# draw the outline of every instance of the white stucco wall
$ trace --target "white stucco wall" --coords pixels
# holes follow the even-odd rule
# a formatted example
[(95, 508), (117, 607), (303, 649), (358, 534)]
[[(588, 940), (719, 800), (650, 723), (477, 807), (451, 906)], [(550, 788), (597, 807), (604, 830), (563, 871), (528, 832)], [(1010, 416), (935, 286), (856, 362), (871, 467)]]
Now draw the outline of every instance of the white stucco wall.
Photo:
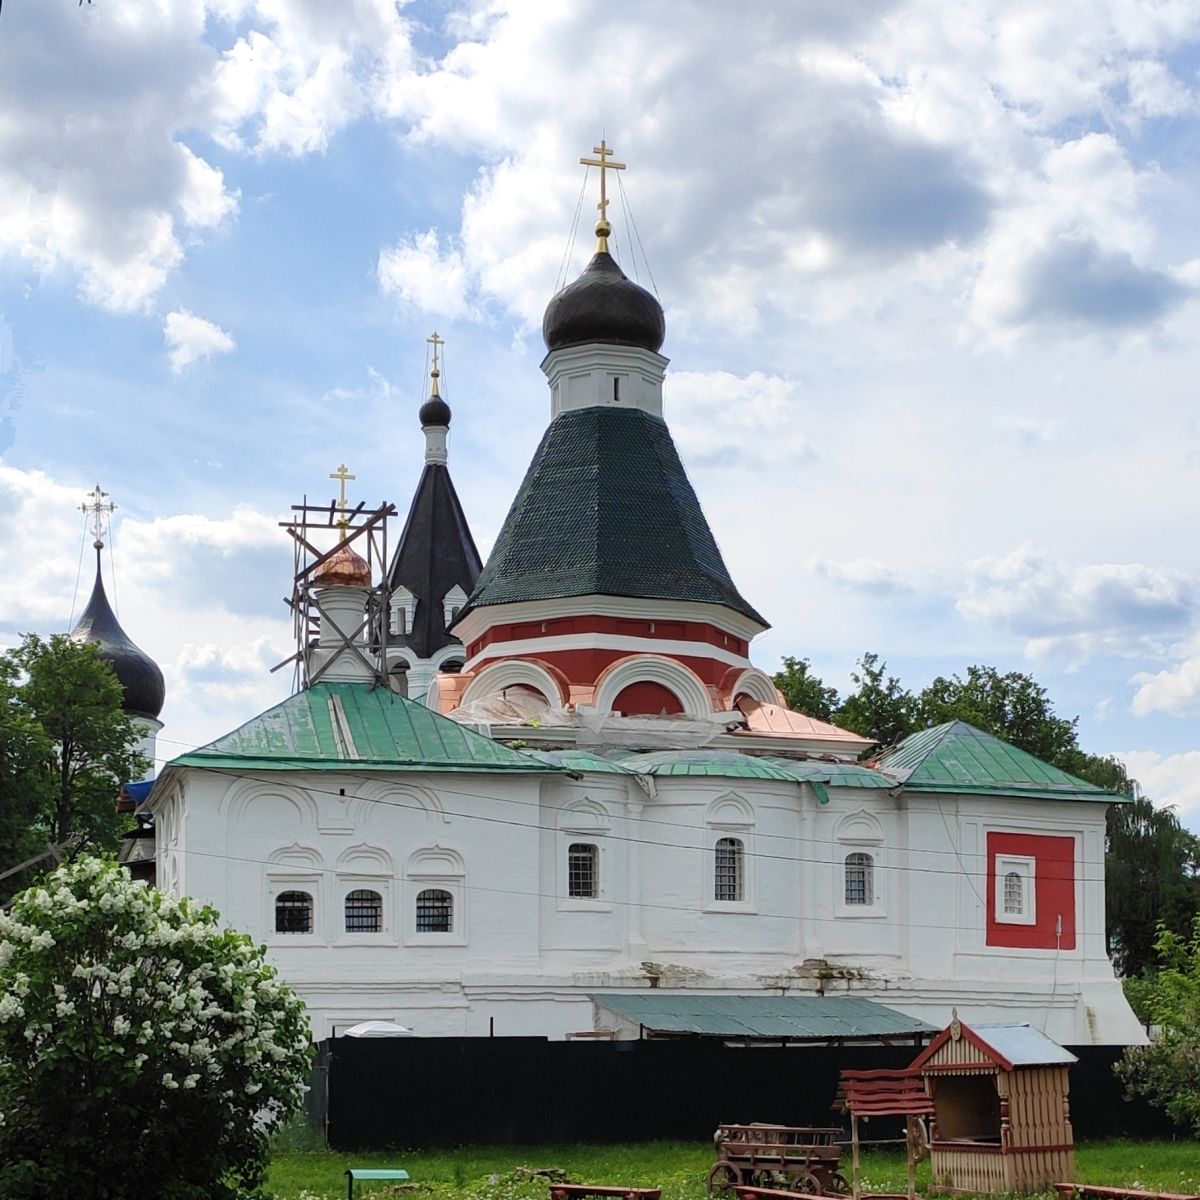
[[(173, 771), (155, 793), (160, 884), (213, 904), (230, 924), (264, 940), (283, 973), (308, 999), (318, 1038), (365, 1018), (392, 1018), (424, 1035), (534, 1034), (558, 1037), (593, 1026), (588, 991), (683, 987), (707, 990), (846, 991), (873, 998), (942, 1026), (955, 1006), (964, 1020), (1028, 1020), (1062, 1043), (1128, 1043), (1141, 1037), (1104, 952), (1103, 804), (948, 796), (894, 795), (882, 789), (829, 789), (829, 804), (794, 782), (657, 776), (652, 797), (631, 777), (598, 773), (577, 781), (564, 777), (267, 772), (255, 777), (186, 768)], [(1074, 838), (1077, 941), (1071, 950), (1014, 950), (986, 945), (986, 838), (989, 831), (1043, 832)], [(718, 901), (714, 895), (714, 845), (719, 837), (737, 837), (745, 846), (742, 900)], [(572, 841), (598, 846), (600, 893), (594, 900), (567, 897), (566, 853)], [(372, 888), (383, 896), (384, 928), (379, 934), (345, 933), (343, 899), (351, 888)], [(455, 896), (451, 934), (417, 934), (414, 896), (424, 887), (440, 887)], [(312, 934), (274, 932), (274, 895), (282, 890), (306, 890), (315, 898)], [(874, 904), (846, 905), (842, 863), (851, 851), (872, 854)]]

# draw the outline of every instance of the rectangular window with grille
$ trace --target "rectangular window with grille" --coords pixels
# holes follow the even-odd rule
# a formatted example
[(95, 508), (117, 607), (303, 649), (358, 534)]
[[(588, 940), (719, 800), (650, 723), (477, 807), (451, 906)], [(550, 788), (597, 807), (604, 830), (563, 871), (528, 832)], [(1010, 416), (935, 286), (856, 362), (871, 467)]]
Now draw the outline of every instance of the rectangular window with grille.
[(425, 889), (418, 894), (416, 901), (416, 932), (421, 933), (451, 933), (453, 925), (453, 898), (450, 892), (440, 889)]
[(845, 882), (844, 899), (846, 905), (871, 906), (874, 902), (873, 873), (873, 857), (865, 853), (851, 853), (845, 857)]
[(717, 840), (715, 852), (714, 899), (719, 902), (737, 902), (744, 900), (744, 848), (741, 839), (726, 837)]
[(345, 928), (347, 933), (377, 933), (382, 931), (382, 898), (379, 892), (367, 889), (356, 889), (347, 894), (345, 902)]
[(1024, 893), (1023, 878), (1021, 874), (1016, 871), (1005, 873), (1003, 887), (1003, 910), (1006, 915), (1022, 915), (1024, 911)]
[(275, 900), (275, 929), (276, 933), (303, 934), (311, 933), (313, 928), (313, 900), (310, 894), (300, 891), (286, 891), (278, 894)]
[(598, 848), (595, 844), (573, 843), (568, 848), (568, 898), (597, 899), (599, 895), (598, 860)]

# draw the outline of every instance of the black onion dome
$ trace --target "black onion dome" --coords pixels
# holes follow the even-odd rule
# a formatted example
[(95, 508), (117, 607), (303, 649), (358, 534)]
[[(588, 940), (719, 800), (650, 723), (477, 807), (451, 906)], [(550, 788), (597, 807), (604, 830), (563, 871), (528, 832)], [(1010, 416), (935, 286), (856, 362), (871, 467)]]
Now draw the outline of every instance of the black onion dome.
[(439, 396), (435, 395), (430, 397), (421, 407), (418, 414), (421, 427), (448, 427), (451, 420), (451, 410), (447, 403)]
[(87, 606), (70, 635), (74, 640), (94, 644), (99, 658), (109, 663), (122, 686), (124, 694), (123, 708), (128, 715), (157, 720), (165, 701), (165, 686), (163, 674), (157, 664), (130, 640), (120, 625), (107, 600), (98, 560), (95, 584)]
[(650, 292), (628, 279), (611, 255), (605, 251), (598, 251), (578, 279), (554, 295), (546, 309), (543, 321), (543, 335), (548, 350), (595, 342), (630, 345), (657, 352), (665, 340), (665, 319), (661, 305)]

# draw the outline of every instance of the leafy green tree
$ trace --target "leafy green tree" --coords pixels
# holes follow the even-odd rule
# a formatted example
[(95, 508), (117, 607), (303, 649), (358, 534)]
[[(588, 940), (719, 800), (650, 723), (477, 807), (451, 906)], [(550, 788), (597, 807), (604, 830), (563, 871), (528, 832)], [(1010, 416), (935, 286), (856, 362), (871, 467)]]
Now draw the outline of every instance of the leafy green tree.
[(1109, 947), (1114, 963), (1122, 974), (1135, 977), (1156, 968), (1162, 934), (1178, 938), (1187, 935), (1200, 909), (1200, 840), (1182, 827), (1173, 809), (1157, 807), (1147, 798), (1138, 794), (1131, 802), (1110, 807), (1108, 816), (1106, 867), (1106, 900)]
[(885, 747), (892, 745), (920, 727), (916, 698), (899, 684), (897, 677), (887, 675), (887, 664), (875, 653), (866, 651), (858, 661), (857, 669), (850, 674), (856, 690), (846, 697), (841, 707), (834, 716), (835, 723), (865, 737), (870, 737)]
[(927, 727), (958, 719), (1000, 737), (1046, 761), (1057, 765), (1059, 758), (1068, 751), (1077, 749), (1076, 719), (1068, 720), (1057, 716), (1047, 693), (1031, 676), (1017, 672), (1002, 674), (993, 667), (974, 665), (967, 669), (966, 676), (936, 677), (917, 697), (919, 727)]
[(8, 1200), (48, 1200), (69, 1196), (85, 1200), (224, 1200), (261, 1195), (270, 1134), (300, 1105), (313, 1052), (302, 1000), (281, 980), (249, 937), (219, 926), (216, 912), (136, 883), (121, 866), (84, 855), (15, 898), (8, 913), (0, 913), (0, 1196)]
[(0, 656), (0, 728), (5, 735), (0, 741), (0, 852), (5, 860), (17, 857), (31, 844), (59, 843), (74, 833), (96, 849), (114, 850), (124, 826), (114, 807), (121, 783), (142, 776), (148, 763), (135, 749), (140, 737), (138, 728), (122, 709), (122, 688), (108, 663), (98, 657), (94, 647), (58, 634), (46, 640), (30, 633), (13, 652)]
[(1162, 968), (1137, 990), (1141, 1013), (1156, 1028), (1150, 1046), (1128, 1048), (1117, 1069), (1131, 1094), (1140, 1094), (1169, 1114), (1179, 1124), (1200, 1135), (1200, 917), (1196, 917), (1187, 933), (1183, 934), (1162, 928), (1155, 944)]
[(784, 696), (788, 707), (792, 710), (823, 721), (832, 721), (839, 706), (839, 696), (836, 688), (827, 685), (811, 672), (811, 664), (808, 658), (798, 659), (792, 656), (785, 656), (782, 661), (781, 670), (774, 675), (773, 682)]

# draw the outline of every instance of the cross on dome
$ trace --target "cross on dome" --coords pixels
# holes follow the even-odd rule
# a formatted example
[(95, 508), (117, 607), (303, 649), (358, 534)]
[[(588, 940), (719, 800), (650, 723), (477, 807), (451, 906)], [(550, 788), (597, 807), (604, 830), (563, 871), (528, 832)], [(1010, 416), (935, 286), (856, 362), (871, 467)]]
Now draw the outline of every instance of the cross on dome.
[(426, 339), (428, 344), (432, 345), (433, 349), (432, 356), (432, 368), (430, 373), (431, 383), (431, 397), (440, 397), (439, 385), (440, 373), (439, 364), (439, 347), (446, 343), (435, 330), (432, 335)]
[(346, 483), (356, 479), (356, 475), (349, 473), (344, 463), (339, 465), (336, 471), (330, 474), (328, 478), (339, 481), (339, 497), (337, 506), (341, 513), (337, 523), (341, 531), (341, 539), (345, 541), (348, 521), (345, 515), (345, 510), (347, 506)]
[(98, 482), (92, 491), (87, 494), (84, 502), (80, 505), (80, 509), (89, 519), (94, 538), (94, 548), (99, 549), (104, 546), (104, 537), (108, 529), (110, 516), (118, 508), (109, 498), (109, 493), (103, 491)]
[(600, 144), (592, 149), (597, 158), (580, 157), (581, 165), (598, 167), (600, 178), (600, 200), (597, 206), (600, 215), (595, 227), (595, 232), (598, 239), (597, 251), (607, 253), (607, 239), (611, 232), (611, 225), (607, 218), (608, 200), (606, 186), (606, 170), (626, 170), (626, 164), (611, 160), (612, 151), (607, 145), (606, 141), (603, 137)]

